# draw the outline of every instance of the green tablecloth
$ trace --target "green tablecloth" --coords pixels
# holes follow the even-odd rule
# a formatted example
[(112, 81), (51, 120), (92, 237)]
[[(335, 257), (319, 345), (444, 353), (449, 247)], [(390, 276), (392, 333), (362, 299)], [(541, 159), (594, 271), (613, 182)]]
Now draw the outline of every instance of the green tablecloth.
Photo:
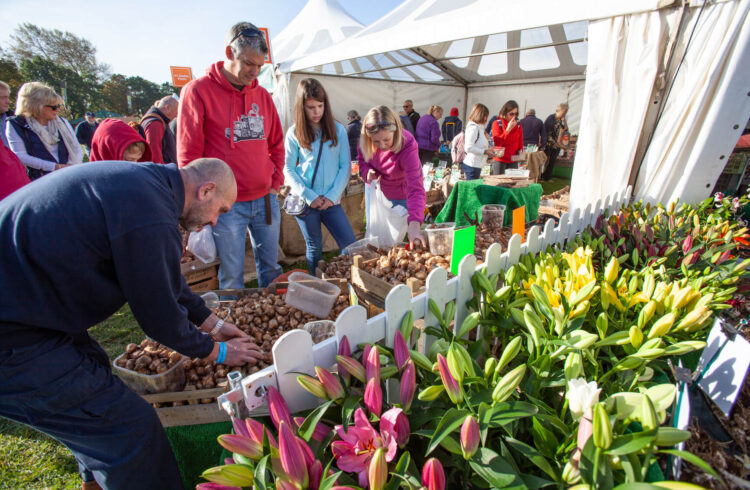
[(509, 226), (512, 221), (512, 215), (510, 211), (521, 206), (526, 206), (526, 222), (535, 221), (538, 217), (538, 211), (541, 197), (543, 193), (541, 184), (532, 184), (526, 187), (514, 188), (508, 188), (484, 185), (481, 180), (458, 181), (452, 190), (442, 210), (435, 219), (436, 222), (456, 222), (457, 226), (470, 225), (462, 213), (466, 212), (473, 219), (475, 211), (481, 218), (481, 206), (485, 204), (502, 204), (507, 206), (504, 221), (505, 225)]

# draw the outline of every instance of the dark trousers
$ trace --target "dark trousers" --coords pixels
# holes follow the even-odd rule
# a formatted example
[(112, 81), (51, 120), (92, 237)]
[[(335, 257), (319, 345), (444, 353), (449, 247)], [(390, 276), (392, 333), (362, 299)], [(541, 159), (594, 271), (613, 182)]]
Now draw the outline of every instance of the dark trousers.
[(306, 216), (296, 218), (306, 243), (306, 257), (311, 275), (315, 275), (317, 264), (322, 259), (322, 250), (323, 240), (321, 224), (324, 224), (336, 242), (340, 251), (357, 240), (345, 212), (339, 203), (323, 211), (311, 208)]
[(479, 179), (481, 174), (482, 168), (478, 168), (472, 167), (462, 162), (461, 166), (465, 176), (465, 180), (474, 180)]
[(419, 149), (418, 151), (421, 164), (427, 163), (434, 164), (433, 159), (438, 157), (438, 152), (431, 150)]
[(542, 180), (548, 180), (552, 178), (552, 174), (554, 165), (559, 154), (560, 148), (555, 148), (547, 147), (545, 150), (548, 160), (546, 168), (541, 177)]
[(28, 425), (54, 438), (69, 448), (78, 462), (84, 481), (96, 480), (104, 489), (183, 489), (182, 482), (175, 459), (161, 424), (153, 408), (112, 374), (108, 357), (101, 347), (85, 333), (75, 337), (51, 332), (48, 337), (29, 346), (14, 348), (0, 347), (0, 416)]

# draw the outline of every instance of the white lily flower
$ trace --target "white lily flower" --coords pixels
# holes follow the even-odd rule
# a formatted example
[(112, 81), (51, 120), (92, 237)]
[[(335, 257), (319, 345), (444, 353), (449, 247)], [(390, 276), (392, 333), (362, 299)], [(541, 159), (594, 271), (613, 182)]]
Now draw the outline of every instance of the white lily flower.
[(569, 381), (567, 391), (565, 395), (568, 401), (568, 406), (575, 420), (579, 420), (585, 412), (599, 402), (599, 395), (601, 390), (595, 381), (588, 382), (583, 378), (577, 378)]

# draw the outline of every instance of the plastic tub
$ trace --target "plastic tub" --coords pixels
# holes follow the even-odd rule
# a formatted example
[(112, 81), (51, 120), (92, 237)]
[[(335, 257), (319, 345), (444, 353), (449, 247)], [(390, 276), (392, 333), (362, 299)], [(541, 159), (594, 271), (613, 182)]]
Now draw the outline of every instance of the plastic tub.
[(481, 207), (481, 222), (486, 225), (493, 228), (498, 229), (503, 227), (506, 206), (497, 204), (486, 204)]
[(452, 253), (453, 237), (455, 229), (455, 222), (446, 222), (431, 225), (427, 229), (423, 230), (429, 246), (430, 253), (437, 255), (448, 255)]
[(186, 382), (183, 361), (184, 363), (185, 355), (170, 368), (166, 371), (160, 374), (150, 375), (141, 374), (119, 366), (115, 363), (126, 354), (121, 354), (112, 363), (114, 370), (123, 382), (137, 393), (142, 394), (150, 394), (166, 392), (178, 392), (184, 389)]
[(326, 318), (329, 314), (341, 290), (335, 285), (302, 272), (295, 272), (289, 275), (289, 282), (285, 299), (286, 304), (296, 308), (319, 318)]
[(320, 320), (307, 323), (304, 325), (303, 329), (307, 331), (311, 334), (314, 344), (319, 343), (335, 335), (335, 322), (328, 320)]
[(341, 252), (342, 255), (345, 254), (351, 257), (355, 255), (362, 255), (367, 254), (364, 252), (371, 252), (367, 245), (371, 245), (377, 248), (379, 246), (378, 237), (367, 237), (352, 243), (343, 249)]

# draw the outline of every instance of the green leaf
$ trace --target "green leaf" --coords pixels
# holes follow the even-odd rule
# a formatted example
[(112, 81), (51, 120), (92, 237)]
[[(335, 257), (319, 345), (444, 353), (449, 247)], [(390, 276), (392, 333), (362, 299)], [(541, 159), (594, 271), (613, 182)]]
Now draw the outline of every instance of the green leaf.
[(442, 417), (434, 433), (426, 451), (425, 455), (429, 455), (439, 444), (442, 439), (461, 426), (466, 417), (470, 413), (466, 410), (452, 408)]
[(551, 481), (532, 475), (521, 474), (520, 477), (523, 482), (527, 488), (531, 490), (536, 489), (542, 488), (555, 485), (555, 481)]
[(487, 403), (483, 402), (479, 404), (478, 415), (478, 420), (480, 431), (480, 437), (483, 445), (485, 445), (488, 431), (490, 424), (491, 419), (495, 409)]
[(531, 431), (535, 447), (545, 456), (550, 458), (554, 457), (558, 444), (557, 440), (552, 432), (546, 428), (538, 421), (536, 417), (532, 417), (532, 427)]
[(429, 311), (433, 314), (441, 326), (445, 324), (442, 314), (438, 305), (431, 297), (428, 301), (428, 307)]
[(506, 444), (526, 458), (556, 481), (558, 481), (558, 476), (554, 469), (544, 456), (535, 448), (527, 444), (509, 437), (505, 439)]
[(462, 456), (461, 446), (457, 440), (453, 437), (449, 435), (442, 439), (440, 443), (441, 447), (449, 452), (457, 455)]
[(487, 448), (480, 448), (475, 455), (470, 461), (470, 465), (475, 472), (492, 486), (499, 488), (505, 488), (511, 484), (522, 485), (520, 479), (513, 469), (505, 459), (493, 451)]
[(347, 430), (349, 422), (351, 421), (354, 412), (358, 406), (360, 398), (358, 397), (351, 396), (346, 398), (342, 406), (342, 414), (341, 416), (343, 429)]
[(327, 410), (336, 401), (332, 400), (329, 400), (312, 411), (305, 419), (299, 429), (299, 434), (304, 440), (309, 442), (319, 421), (320, 421)]
[[(321, 481), (319, 488), (319, 490), (329, 490), (335, 486), (342, 473), (343, 472), (339, 471), (329, 476)], [(323, 473), (326, 474), (326, 472)]]
[(691, 453), (684, 451), (669, 449), (664, 449), (657, 452), (664, 454), (669, 454), (674, 456), (679, 457), (688, 462), (698, 467), (707, 473), (713, 476), (718, 479), (721, 479), (717, 473), (704, 460), (697, 456)]
[(400, 478), (404, 478), (407, 474), (408, 468), (411, 461), (410, 453), (406, 450), (401, 456), (392, 472), (390, 474), (397, 477), (392, 479), (385, 485), (384, 490), (396, 490), (400, 487), (401, 483)]
[(663, 490), (665, 487), (660, 487), (649, 483), (641, 482), (633, 482), (631, 483), (624, 483), (617, 486), (614, 490)]
[(519, 419), (537, 414), (538, 408), (529, 403), (521, 401), (507, 401), (505, 402), (497, 403), (489, 423), (490, 427), (500, 427)]
[(400, 326), (400, 330), (403, 335), (408, 347), (410, 344), (410, 338), (414, 323), (413, 318), (413, 313), (410, 308), (405, 314), (403, 318)]
[[(582, 477), (585, 482), (594, 482), (598, 483), (600, 489), (612, 489), (614, 485), (613, 480), (612, 469), (609, 460), (594, 444), (592, 436), (586, 444), (582, 452), (579, 466)], [(595, 475), (594, 472), (594, 467), (598, 468)], [(594, 463), (598, 460), (598, 464)]]
[(637, 452), (651, 444), (651, 443), (656, 437), (657, 430), (655, 429), (645, 432), (638, 432), (615, 437), (609, 449), (604, 453), (607, 454), (621, 456), (628, 454)]
[(254, 486), (255, 490), (266, 490), (266, 469), (267, 463), (270, 457), (270, 454), (265, 456), (257, 463), (254, 474)]
[(446, 305), (444, 309), (443, 317), (445, 322), (445, 326), (447, 326), (453, 321), (455, 314), (456, 309), (454, 301), (449, 301)]

